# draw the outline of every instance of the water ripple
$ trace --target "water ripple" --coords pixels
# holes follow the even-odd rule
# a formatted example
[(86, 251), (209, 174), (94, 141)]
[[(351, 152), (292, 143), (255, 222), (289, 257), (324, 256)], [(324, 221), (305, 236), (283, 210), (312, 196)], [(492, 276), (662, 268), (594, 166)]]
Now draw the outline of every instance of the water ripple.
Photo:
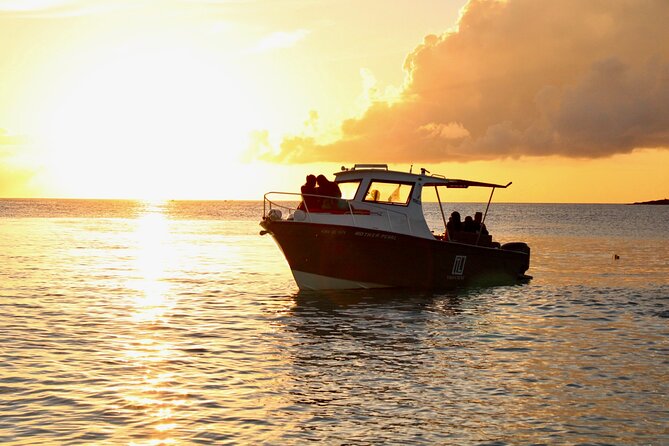
[[(68, 218), (0, 218), (0, 381), (0, 441), (4, 444), (302, 444), (316, 440), (328, 444), (669, 444), (668, 355), (669, 249), (647, 256), (651, 246), (668, 248), (666, 240), (617, 238), (615, 244), (624, 254), (624, 265), (610, 261), (608, 244), (597, 237), (580, 240), (581, 256), (574, 253), (576, 241), (535, 230), (532, 236), (534, 280), (529, 285), (429, 293), (399, 291), (299, 293), (277, 248), (270, 239), (257, 237), (257, 222), (210, 218), (200, 208), (197, 218), (185, 218), (187, 206), (171, 205), (166, 213), (142, 217), (142, 207), (124, 210), (115, 203), (112, 217), (73, 216), (71, 204), (56, 210)], [(258, 211), (248, 204), (242, 214)], [(89, 213), (106, 212), (98, 206)]]

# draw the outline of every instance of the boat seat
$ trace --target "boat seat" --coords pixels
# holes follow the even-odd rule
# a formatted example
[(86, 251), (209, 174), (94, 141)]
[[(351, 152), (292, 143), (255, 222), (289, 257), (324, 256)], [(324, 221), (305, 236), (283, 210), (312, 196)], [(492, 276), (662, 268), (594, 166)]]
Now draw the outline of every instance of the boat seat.
[[(309, 213), (317, 213), (334, 214), (339, 215), (348, 214), (352, 213), (347, 209), (329, 209), (318, 208), (314, 209), (309, 209)], [(353, 215), (370, 215), (370, 210), (364, 209), (357, 209), (353, 208)]]

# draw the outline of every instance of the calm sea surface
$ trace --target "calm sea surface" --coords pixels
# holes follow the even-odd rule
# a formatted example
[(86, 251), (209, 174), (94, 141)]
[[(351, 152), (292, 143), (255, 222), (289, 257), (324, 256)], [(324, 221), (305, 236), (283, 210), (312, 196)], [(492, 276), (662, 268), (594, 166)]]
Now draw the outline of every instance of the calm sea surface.
[[(532, 248), (530, 284), (429, 294), (403, 291), (299, 293), (282, 255), (271, 238), (258, 236), (262, 202), (162, 202), (53, 200), (0, 200), (0, 443), (10, 445), (65, 444), (258, 444), (291, 445), (318, 441), (334, 445), (400, 444), (562, 444), (669, 445), (669, 206), (493, 204), (486, 225), (498, 241), (526, 240)], [(446, 207), (470, 215), (483, 205), (459, 204)], [(428, 219), (436, 229), (441, 218), (436, 208), (429, 209)]]

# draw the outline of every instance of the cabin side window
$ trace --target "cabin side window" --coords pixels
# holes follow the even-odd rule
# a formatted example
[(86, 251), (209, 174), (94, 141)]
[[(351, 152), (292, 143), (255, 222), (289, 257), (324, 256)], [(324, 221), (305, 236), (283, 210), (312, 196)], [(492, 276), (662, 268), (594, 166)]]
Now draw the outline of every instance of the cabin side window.
[(355, 181), (337, 182), (342, 194), (341, 198), (346, 200), (350, 200), (354, 199), (361, 182), (360, 180), (353, 180)]
[(365, 195), (364, 201), (367, 202), (407, 206), (411, 197), (414, 184), (405, 182), (371, 181)]

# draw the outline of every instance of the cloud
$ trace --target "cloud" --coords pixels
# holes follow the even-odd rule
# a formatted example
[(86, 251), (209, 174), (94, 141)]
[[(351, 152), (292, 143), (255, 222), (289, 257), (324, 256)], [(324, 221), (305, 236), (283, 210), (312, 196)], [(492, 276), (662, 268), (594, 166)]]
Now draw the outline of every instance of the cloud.
[(287, 32), (285, 31), (281, 31), (272, 33), (263, 38), (250, 52), (261, 52), (270, 51), (275, 49), (288, 48), (293, 46), (297, 43), (305, 38), (310, 32), (309, 30), (301, 29)]
[(339, 139), (325, 144), (311, 135), (294, 135), (284, 138), (277, 152), (266, 152), (261, 158), (277, 162), (354, 161), (415, 162), (465, 161), (527, 156), (558, 155), (569, 157), (597, 158), (647, 147), (669, 147), (669, 54), (666, 50), (669, 34), (666, 19), (669, 15), (669, 3), (665, 0), (547, 1), (525, 0), (471, 0), (463, 10), (456, 30), (439, 35), (429, 35), (405, 60), (406, 81), (397, 99), (391, 102), (375, 101), (360, 116), (341, 122)]
[(0, 128), (0, 147), (5, 146), (13, 146), (18, 145), (25, 144), (27, 141), (26, 137), (21, 135), (15, 135), (8, 132), (7, 130)]
[(0, 11), (8, 11), (21, 12), (47, 10), (54, 8), (69, 7), (77, 2), (70, 0), (0, 0)]
[(38, 192), (32, 183), (36, 175), (35, 171), (23, 168), (18, 168), (11, 166), (6, 166), (0, 163), (0, 197), (18, 197), (27, 196), (34, 192)]
[(85, 16), (103, 14), (115, 11), (132, 10), (140, 8), (151, 4), (148, 0), (0, 0), (0, 15), (34, 19), (55, 18), (64, 18)]
[(23, 196), (35, 191), (32, 182), (37, 173), (37, 169), (26, 165), (23, 159), (23, 152), (28, 141), (26, 137), (19, 135), (14, 135), (9, 133), (0, 127), (0, 197), (10, 197)]

